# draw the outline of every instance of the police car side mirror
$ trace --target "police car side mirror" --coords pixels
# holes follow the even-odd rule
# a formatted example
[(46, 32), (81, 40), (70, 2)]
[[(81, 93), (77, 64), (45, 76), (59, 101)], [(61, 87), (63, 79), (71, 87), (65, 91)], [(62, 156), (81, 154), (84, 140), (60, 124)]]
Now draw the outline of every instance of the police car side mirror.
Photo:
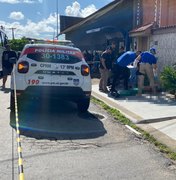
[(9, 62), (13, 64), (15, 64), (17, 60), (17, 58), (15, 57), (13, 57), (9, 59)]

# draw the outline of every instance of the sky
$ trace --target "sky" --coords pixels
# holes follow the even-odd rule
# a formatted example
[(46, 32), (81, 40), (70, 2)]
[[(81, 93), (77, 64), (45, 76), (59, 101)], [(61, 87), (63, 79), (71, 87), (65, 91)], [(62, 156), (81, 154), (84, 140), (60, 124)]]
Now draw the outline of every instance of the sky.
[[(113, 1), (114, 0), (0, 0), (0, 26), (4, 26), (6, 32), (9, 39), (12, 39), (12, 28), (14, 28), (14, 34), (16, 39), (18, 39), (25, 36), (26, 37), (38, 38), (51, 39), (56, 36), (57, 28), (57, 1), (58, 3), (58, 32), (60, 32), (60, 27), (59, 29), (60, 24), (59, 15), (73, 16), (80, 17), (85, 17), (91, 14)], [(60, 37), (61, 39), (64, 37)]]

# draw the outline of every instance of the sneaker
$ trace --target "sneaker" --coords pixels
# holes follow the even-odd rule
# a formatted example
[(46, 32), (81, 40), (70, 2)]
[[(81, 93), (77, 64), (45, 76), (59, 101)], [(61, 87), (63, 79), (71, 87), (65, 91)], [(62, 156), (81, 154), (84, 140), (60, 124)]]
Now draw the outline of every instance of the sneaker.
[(110, 92), (108, 90), (104, 90), (101, 92), (108, 93)]
[(113, 94), (117, 93), (117, 90), (112, 90), (111, 88), (110, 92)]
[(2, 85), (2, 90), (6, 89), (5, 88), (5, 85)]
[(120, 95), (117, 91), (112, 91), (110, 92), (112, 96), (116, 98), (121, 96)]
[(115, 98), (121, 97), (119, 96), (121, 95), (117, 92), (115, 96)]

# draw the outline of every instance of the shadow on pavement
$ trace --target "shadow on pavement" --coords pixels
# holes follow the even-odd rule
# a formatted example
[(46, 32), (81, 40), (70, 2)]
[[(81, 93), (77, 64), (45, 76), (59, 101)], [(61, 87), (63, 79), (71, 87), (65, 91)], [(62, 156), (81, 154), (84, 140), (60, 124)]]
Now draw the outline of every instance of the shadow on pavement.
[(0, 90), (4, 92), (5, 93), (10, 93), (11, 91), (11, 89), (10, 88), (6, 88), (2, 89), (2, 87)]
[(143, 94), (141, 97), (137, 96), (129, 96), (131, 95), (126, 96), (122, 95), (124, 96), (117, 97), (117, 98), (109, 94), (108, 93), (108, 97), (112, 98), (116, 100), (123, 100), (127, 101), (140, 102), (148, 102), (154, 104), (159, 104), (161, 107), (162, 105), (175, 106), (176, 104), (176, 100), (174, 99), (172, 99), (168, 97), (163, 93), (160, 93), (155, 96), (150, 94)]
[[(18, 114), (19, 114), (20, 133), (22, 135), (39, 139), (81, 139), (96, 138), (105, 135), (106, 131), (103, 124), (98, 117), (100, 117), (89, 112), (85, 113), (78, 113), (76, 105), (74, 103), (63, 101), (47, 102), (49, 101), (41, 102), (35, 100), (32, 103), (26, 102), (20, 110)], [(11, 111), (10, 118), (10, 125), (15, 129), (15, 115)]]

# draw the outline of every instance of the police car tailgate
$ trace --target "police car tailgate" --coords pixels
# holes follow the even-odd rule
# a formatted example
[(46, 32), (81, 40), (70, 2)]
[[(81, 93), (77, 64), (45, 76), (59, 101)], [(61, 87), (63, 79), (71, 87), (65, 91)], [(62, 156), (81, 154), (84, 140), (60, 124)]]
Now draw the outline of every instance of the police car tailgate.
[(81, 74), (81, 66), (82, 62), (77, 62), (79, 63), (72, 64), (68, 64), (52, 63), (51, 83), (53, 85), (51, 86), (56, 86), (73, 87), (80, 87), (82, 85), (83, 81), (84, 80), (82, 75)]
[(25, 77), (26, 83), (29, 86), (50, 86), (51, 84), (51, 76), (52, 70), (51, 72), (51, 67), (50, 63), (45, 63), (37, 62), (33, 60), (30, 60), (29, 63), (29, 71), (26, 75)]
[[(59, 86), (74, 87), (78, 87), (82, 85), (84, 78), (81, 74), (81, 66), (82, 62), (80, 62), (73, 64), (69, 64), (51, 63), (47, 63), (35, 62), (31, 61), (30, 64), (31, 67), (27, 76), (26, 77), (26, 82), (28, 85), (29, 86)], [(34, 65), (35, 63), (35, 67)]]
[(29, 58), (29, 71), (27, 76), (26, 77), (26, 81), (29, 87), (30, 86), (71, 86), (73, 87), (78, 86), (79, 88), (83, 82), (83, 77), (81, 74), (81, 66), (83, 62), (83, 57), (80, 51), (76, 49), (73, 49), (56, 46), (41, 47), (39, 46), (40, 47), (35, 47), (29, 48), (27, 55), (27, 58)]

